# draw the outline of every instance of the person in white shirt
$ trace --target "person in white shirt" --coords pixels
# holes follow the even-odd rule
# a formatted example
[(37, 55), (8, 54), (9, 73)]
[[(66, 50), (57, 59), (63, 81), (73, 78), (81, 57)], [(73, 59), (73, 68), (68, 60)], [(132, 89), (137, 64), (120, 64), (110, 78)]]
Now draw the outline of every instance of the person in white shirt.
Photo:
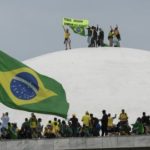
[(2, 128), (6, 128), (7, 130), (9, 119), (8, 112), (6, 112), (6, 114), (5, 112), (1, 118), (2, 122)]

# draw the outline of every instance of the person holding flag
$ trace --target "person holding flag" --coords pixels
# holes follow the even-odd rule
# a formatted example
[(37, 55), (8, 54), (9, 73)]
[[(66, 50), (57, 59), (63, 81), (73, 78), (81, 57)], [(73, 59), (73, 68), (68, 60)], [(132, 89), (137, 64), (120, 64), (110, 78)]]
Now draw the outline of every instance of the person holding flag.
[(71, 49), (71, 42), (70, 37), (70, 33), (68, 28), (64, 29), (66, 28), (63, 26), (64, 32), (64, 42), (66, 49), (67, 50), (69, 46), (69, 49)]

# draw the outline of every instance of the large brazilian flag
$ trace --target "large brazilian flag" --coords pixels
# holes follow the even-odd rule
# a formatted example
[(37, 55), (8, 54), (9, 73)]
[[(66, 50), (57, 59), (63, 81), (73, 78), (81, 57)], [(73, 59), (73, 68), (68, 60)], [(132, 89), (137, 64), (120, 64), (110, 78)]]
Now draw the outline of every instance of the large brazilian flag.
[(69, 106), (69, 105), (66, 100), (66, 95), (62, 85), (55, 80), (51, 78), (45, 76), (38, 73), (32, 69), (1, 51), (0, 52), (0, 102), (1, 102), (5, 105), (14, 109), (18, 109), (27, 111), (32, 112), (34, 112), (46, 114), (51, 114), (60, 116), (66, 118)]

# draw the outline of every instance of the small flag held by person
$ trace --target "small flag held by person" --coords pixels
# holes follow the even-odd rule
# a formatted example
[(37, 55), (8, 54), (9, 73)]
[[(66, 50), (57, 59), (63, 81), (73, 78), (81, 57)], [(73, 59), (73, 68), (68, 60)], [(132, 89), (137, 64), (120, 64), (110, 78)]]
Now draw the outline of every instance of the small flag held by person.
[(14, 109), (25, 110), (25, 111), (41, 113), (46, 114), (51, 114), (60, 116), (66, 118), (69, 107), (69, 105), (66, 99), (66, 96), (65, 91), (60, 83), (53, 79), (40, 74), (35, 71), (29, 67), (13, 58), (1, 51), (0, 52), (0, 102), (7, 106), (12, 108)]
[(70, 25), (70, 28), (76, 33), (83, 36), (86, 36), (85, 32), (85, 28), (81, 26), (75, 25)]

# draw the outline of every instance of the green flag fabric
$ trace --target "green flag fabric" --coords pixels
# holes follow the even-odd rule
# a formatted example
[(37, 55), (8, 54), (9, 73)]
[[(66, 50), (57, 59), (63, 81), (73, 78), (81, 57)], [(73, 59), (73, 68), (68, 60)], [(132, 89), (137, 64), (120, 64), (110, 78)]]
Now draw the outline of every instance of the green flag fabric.
[(51, 114), (59, 116), (66, 118), (69, 107), (69, 104), (67, 103), (65, 91), (60, 83), (53, 79), (40, 74), (24, 64), (13, 58), (1, 51), (0, 52), (0, 102), (1, 102), (5, 105), (14, 109), (25, 110), (25, 111), (41, 113), (46, 114)]
[(84, 27), (80, 26), (73, 25), (75, 26), (70, 26), (70, 27), (74, 32), (83, 36), (87, 36), (85, 35), (85, 31)]

